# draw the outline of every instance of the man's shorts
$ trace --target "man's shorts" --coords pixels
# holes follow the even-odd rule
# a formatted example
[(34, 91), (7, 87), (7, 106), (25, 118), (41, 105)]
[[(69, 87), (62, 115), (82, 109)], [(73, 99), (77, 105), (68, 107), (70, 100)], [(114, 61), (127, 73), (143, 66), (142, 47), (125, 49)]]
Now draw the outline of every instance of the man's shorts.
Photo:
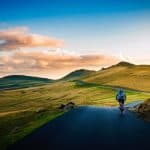
[(122, 99), (118, 100), (120, 103), (124, 104), (124, 100)]

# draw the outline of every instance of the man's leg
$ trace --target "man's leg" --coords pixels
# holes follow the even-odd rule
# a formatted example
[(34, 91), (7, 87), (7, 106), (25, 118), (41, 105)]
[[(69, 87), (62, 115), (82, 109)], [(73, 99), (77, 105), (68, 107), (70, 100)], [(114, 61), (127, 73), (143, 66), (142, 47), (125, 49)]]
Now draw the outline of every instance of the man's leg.
[(124, 106), (123, 102), (119, 102), (120, 107), (120, 111), (123, 112), (124, 108)]

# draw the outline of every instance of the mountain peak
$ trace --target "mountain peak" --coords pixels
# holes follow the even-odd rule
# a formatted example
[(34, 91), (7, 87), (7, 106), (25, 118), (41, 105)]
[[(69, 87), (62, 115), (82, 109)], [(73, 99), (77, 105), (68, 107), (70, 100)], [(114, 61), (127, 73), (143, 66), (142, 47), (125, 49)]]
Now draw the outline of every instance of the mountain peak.
[(91, 70), (81, 69), (78, 70), (76, 70), (70, 73), (61, 79), (62, 80), (72, 80), (77, 79), (90, 74), (96, 71)]
[(128, 66), (126, 67), (130, 66), (134, 66), (134, 64), (124, 61), (122, 61), (115, 65), (116, 66)]

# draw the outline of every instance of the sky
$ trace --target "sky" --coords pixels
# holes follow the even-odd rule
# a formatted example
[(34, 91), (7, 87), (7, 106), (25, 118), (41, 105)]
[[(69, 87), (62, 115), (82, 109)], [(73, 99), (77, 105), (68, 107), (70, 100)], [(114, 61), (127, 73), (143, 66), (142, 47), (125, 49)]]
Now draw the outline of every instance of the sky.
[(74, 70), (83, 68), (93, 70), (98, 70), (116, 63), (120, 61), (126, 61), (137, 64), (150, 64), (150, 0), (0, 0), (0, 77), (13, 74), (20, 74), (29, 75), (52, 78), (59, 78)]

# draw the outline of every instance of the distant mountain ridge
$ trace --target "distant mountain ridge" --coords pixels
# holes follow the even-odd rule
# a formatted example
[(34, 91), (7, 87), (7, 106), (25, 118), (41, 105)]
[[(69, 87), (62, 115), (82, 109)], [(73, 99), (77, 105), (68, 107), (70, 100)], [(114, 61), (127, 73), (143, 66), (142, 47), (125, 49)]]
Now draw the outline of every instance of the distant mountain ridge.
[(111, 67), (118, 66), (124, 66), (129, 67), (134, 66), (136, 65), (128, 62), (122, 61), (116, 64), (111, 66)]
[(38, 77), (31, 76), (21, 75), (10, 75), (8, 76), (3, 77), (3, 79), (11, 79), (18, 80), (22, 79), (27, 80), (35, 80), (48, 81), (52, 79)]
[(7, 89), (13, 89), (24, 88), (42, 85), (49, 84), (56, 82), (63, 81), (67, 82), (68, 81), (79, 80), (91, 83), (97, 83), (103, 85), (107, 85), (114, 86), (123, 87), (144, 91), (150, 92), (150, 87), (149, 89), (150, 81), (150, 65), (137, 65), (127, 62), (118, 62), (120, 63), (111, 66), (107, 68), (102, 68), (101, 70), (97, 71), (82, 69), (76, 70), (70, 73), (62, 78), (58, 80), (53, 80), (45, 78), (21, 75), (14, 75), (6, 76), (2, 78), (0, 78), (0, 90)]
[(43, 85), (45, 84), (54, 82), (55, 81), (50, 79), (44, 78), (30, 76), (20, 75), (9, 75), (11, 76), (7, 76), (0, 78), (0, 90), (8, 89), (12, 89), (25, 88), (34, 86)]

